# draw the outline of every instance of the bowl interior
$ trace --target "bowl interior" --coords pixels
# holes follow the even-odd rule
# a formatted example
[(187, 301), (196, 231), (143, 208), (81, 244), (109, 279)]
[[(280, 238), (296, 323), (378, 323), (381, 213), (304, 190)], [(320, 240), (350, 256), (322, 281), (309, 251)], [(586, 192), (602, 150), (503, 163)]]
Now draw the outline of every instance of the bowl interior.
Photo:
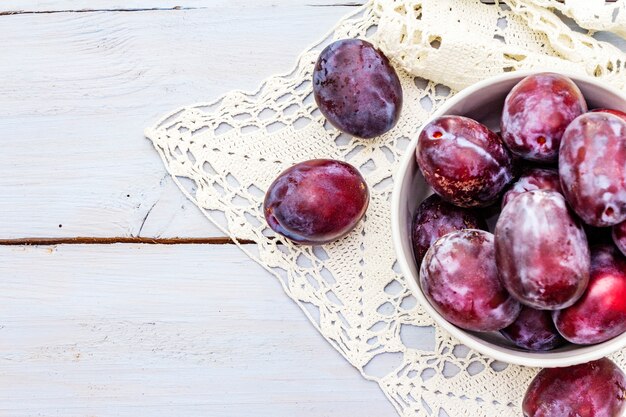
[[(413, 216), (420, 203), (432, 193), (419, 171), (414, 155), (419, 131), (408, 148), (399, 169), (393, 195), (392, 212), (392, 227), (394, 243), (400, 265), (411, 289), (422, 306), (435, 320), (441, 326), (467, 346), (493, 358), (510, 363), (529, 366), (550, 367), (567, 366), (600, 358), (626, 346), (626, 334), (597, 345), (587, 346), (568, 345), (549, 352), (527, 352), (516, 347), (498, 333), (480, 333), (463, 330), (446, 321), (429, 303), (423, 294), (418, 282), (418, 269), (413, 255), (410, 230)], [(493, 130), (499, 131), (500, 116), (506, 96), (515, 84), (531, 72), (517, 72), (483, 81), (465, 89), (452, 98), (434, 114), (433, 118), (445, 115), (462, 115), (478, 120)], [(626, 98), (618, 92), (588, 77), (566, 74), (578, 85), (586, 99), (590, 109), (602, 107), (626, 111)]]

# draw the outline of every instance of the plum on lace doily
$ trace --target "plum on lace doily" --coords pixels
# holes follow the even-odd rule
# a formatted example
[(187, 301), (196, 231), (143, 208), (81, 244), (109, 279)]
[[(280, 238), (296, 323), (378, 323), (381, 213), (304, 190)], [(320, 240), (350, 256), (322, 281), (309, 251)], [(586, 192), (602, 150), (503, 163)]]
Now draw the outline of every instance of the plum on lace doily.
[[(296, 302), (319, 331), (364, 377), (376, 381), (402, 416), (518, 416), (521, 396), (536, 370), (499, 363), (468, 349), (437, 327), (416, 303), (397, 268), (390, 230), (390, 200), (394, 174), (408, 143), (428, 116), (459, 89), (492, 75), (523, 69), (544, 69), (577, 71), (597, 76), (623, 90), (626, 86), (626, 55), (613, 45), (595, 40), (590, 33), (570, 30), (561, 16), (570, 16), (590, 31), (611, 30), (623, 36), (623, 25), (612, 20), (615, 13), (596, 4), (597, 18), (583, 19), (580, 10), (589, 10), (591, 1), (509, 0), (497, 5), (485, 5), (476, 0), (437, 1), (431, 0), (371, 0), (356, 13), (341, 20), (326, 39), (302, 53), (293, 72), (267, 79), (256, 93), (232, 92), (214, 102), (186, 106), (168, 115), (145, 132), (183, 192), (233, 240), (253, 240), (255, 244), (240, 247), (280, 280), (287, 295)], [(281, 171), (297, 162), (314, 158), (334, 158), (348, 161), (362, 171), (371, 189), (371, 201), (366, 217), (352, 233), (340, 241), (321, 247), (300, 247), (274, 235), (264, 222), (262, 204), (265, 189)], [(389, 56), (399, 71), (404, 91), (404, 109), (397, 127), (375, 140), (361, 140), (339, 133), (323, 119), (312, 96), (311, 75), (316, 56), (330, 40), (356, 36), (371, 40)], [(619, 20), (625, 17), (623, 0), (606, 7), (622, 9)], [(613, 357), (623, 366), (626, 362), (621, 353)]]

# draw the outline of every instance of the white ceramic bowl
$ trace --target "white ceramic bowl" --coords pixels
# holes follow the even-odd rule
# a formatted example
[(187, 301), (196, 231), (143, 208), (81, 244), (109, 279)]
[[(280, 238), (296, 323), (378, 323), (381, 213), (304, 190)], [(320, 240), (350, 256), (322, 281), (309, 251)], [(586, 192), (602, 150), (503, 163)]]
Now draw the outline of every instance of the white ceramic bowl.
[[(626, 346), (626, 333), (603, 343), (587, 346), (568, 345), (548, 352), (530, 352), (517, 348), (498, 333), (480, 333), (464, 330), (448, 322), (433, 308), (425, 297), (419, 285), (418, 270), (413, 253), (411, 241), (411, 225), (413, 216), (420, 203), (432, 192), (424, 181), (415, 159), (415, 151), (419, 135), (418, 131), (407, 149), (396, 177), (392, 200), (392, 231), (394, 244), (399, 264), (411, 290), (422, 306), (438, 324), (468, 347), (497, 360), (513, 364), (535, 367), (560, 367), (583, 363), (606, 356)], [(449, 100), (433, 114), (432, 119), (444, 115), (462, 115), (478, 120), (492, 129), (499, 130), (499, 121), (505, 97), (515, 84), (525, 77), (536, 72), (513, 72), (482, 81), (463, 90)], [(626, 111), (626, 95), (589, 77), (571, 74), (563, 74), (569, 77), (578, 85), (585, 97), (590, 109), (602, 107)]]

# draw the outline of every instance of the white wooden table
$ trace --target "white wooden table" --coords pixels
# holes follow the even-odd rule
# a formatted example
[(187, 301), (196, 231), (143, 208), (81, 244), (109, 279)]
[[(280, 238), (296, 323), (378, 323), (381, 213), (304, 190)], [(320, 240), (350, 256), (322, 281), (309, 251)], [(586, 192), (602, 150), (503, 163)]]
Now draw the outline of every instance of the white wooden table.
[(56, 1), (2, 0), (0, 8), (0, 218), (0, 416), (259, 416), (394, 416), (393, 409), (375, 384), (364, 380), (309, 324), (302, 313), (283, 293), (277, 281), (225, 240), (173, 184), (142, 130), (166, 112), (185, 104), (212, 99), (234, 88), (255, 89), (265, 77), (291, 69), (299, 52), (321, 37), (342, 16), (355, 8), (357, 4), (328, 0), (94, 0)]
[(228, 242), (175, 187), (142, 130), (168, 111), (189, 103), (210, 100), (234, 88), (254, 90), (267, 75), (290, 70), (298, 53), (322, 36), (342, 16), (358, 6), (358, 2), (328, 0), (2, 0), (0, 7), (0, 169), (0, 416), (153, 416), (255, 416), (260, 417), (395, 416), (393, 409), (375, 384), (366, 381), (329, 346), (285, 295), (277, 281)]

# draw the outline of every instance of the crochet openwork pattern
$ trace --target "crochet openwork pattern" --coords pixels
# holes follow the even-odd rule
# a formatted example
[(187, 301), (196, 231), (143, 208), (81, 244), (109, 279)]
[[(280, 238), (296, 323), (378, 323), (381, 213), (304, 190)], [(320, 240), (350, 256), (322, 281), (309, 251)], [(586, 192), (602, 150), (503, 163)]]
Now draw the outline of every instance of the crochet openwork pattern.
[[(390, 199), (394, 174), (407, 144), (430, 114), (457, 91), (481, 79), (504, 72), (525, 69), (577, 71), (598, 77), (620, 89), (626, 89), (626, 55), (612, 44), (594, 39), (594, 31), (607, 31), (626, 38), (626, 5), (623, 0), (605, 5), (604, 0), (507, 0), (495, 5), (485, 5), (476, 0), (372, 0), (354, 14), (340, 21), (325, 40), (302, 53), (293, 72), (267, 79), (255, 93), (234, 91), (213, 102), (187, 106), (170, 114), (146, 132), (179, 187), (223, 231), (237, 241), (250, 240), (256, 243), (239, 246), (280, 280), (287, 295), (299, 305), (322, 335), (366, 378), (376, 381), (402, 416), (501, 417), (520, 415), (520, 399), (536, 370), (496, 362), (464, 347), (435, 325), (416, 303), (397, 267), (390, 231)], [(264, 191), (281, 171), (295, 163), (314, 158), (333, 158), (347, 161), (361, 170), (371, 189), (371, 202), (365, 219), (350, 235), (335, 243), (319, 247), (297, 246), (274, 234), (265, 223), (262, 210)], [(333, 39), (366, 38), (384, 51), (398, 70), (404, 90), (404, 108), (398, 125), (384, 136), (371, 140), (361, 140), (342, 134), (329, 125), (317, 109), (312, 93), (311, 77), (313, 66), (321, 49)], [(565, 22), (572, 18), (580, 27), (572, 31)], [(626, 363), (621, 353), (612, 358), (622, 365)]]

